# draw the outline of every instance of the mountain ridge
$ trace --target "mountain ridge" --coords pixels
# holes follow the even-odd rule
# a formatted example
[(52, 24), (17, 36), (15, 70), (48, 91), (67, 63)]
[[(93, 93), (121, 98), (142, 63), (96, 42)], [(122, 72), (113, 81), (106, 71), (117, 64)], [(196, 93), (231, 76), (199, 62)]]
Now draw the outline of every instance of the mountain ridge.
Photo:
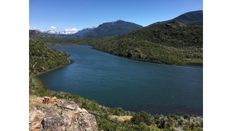
[[(80, 31), (73, 35), (75, 36), (82, 37), (86, 37), (91, 38), (91, 37), (95, 38), (98, 37), (111, 37), (125, 34), (138, 29), (142, 28), (142, 26), (134, 23), (121, 20), (118, 20), (110, 22), (105, 22), (99, 25), (98, 27), (94, 28), (89, 28), (89, 30), (84, 29)], [(87, 32), (82, 32), (83, 30)], [(80, 36), (80, 32), (82, 33)]]
[(61, 33), (57, 31), (52, 30), (44, 31), (43, 32), (38, 30), (30, 30), (30, 35), (35, 35), (35, 31), (37, 31), (37, 34), (41, 33), (40, 36), (51, 37), (71, 37), (88, 38), (93, 38), (108, 37), (112, 37), (126, 34), (132, 31), (142, 28), (142, 26), (132, 22), (129, 22), (121, 20), (118, 20), (110, 22), (105, 22), (101, 24), (96, 27), (90, 28), (85, 28), (73, 34), (69, 34)]

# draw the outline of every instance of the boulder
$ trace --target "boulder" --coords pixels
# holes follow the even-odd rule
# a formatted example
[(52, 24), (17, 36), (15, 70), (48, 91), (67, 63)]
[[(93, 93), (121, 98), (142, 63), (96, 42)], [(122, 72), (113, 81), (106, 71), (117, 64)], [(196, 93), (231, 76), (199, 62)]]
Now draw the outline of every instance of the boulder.
[[(29, 125), (30, 131), (38, 131), (42, 130), (51, 131), (97, 131), (98, 129), (96, 120), (94, 115), (90, 114), (87, 110), (84, 109), (79, 107), (75, 102), (61, 99), (47, 97), (43, 98), (42, 97), (30, 96), (30, 108)], [(45, 98), (46, 102), (44, 103)]]
[(131, 50), (128, 50), (126, 56), (130, 58), (132, 57), (135, 58), (145, 58), (146, 57), (144, 53), (139, 49), (135, 49)]

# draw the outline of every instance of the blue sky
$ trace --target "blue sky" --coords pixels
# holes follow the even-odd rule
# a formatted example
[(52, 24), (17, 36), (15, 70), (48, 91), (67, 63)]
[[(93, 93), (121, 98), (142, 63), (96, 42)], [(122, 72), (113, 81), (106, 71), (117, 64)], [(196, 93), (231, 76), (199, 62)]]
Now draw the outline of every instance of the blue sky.
[(159, 21), (167, 20), (175, 17), (183, 13), (190, 11), (198, 10), (202, 10), (202, 0), (30, 0), (30, 5), (29, 9), (30, 17), (30, 28), (33, 28), (45, 30), (51, 29), (51, 27), (54, 29), (61, 30), (75, 28), (79, 30), (84, 28), (91, 27), (95, 27), (104, 22), (114, 21), (119, 19), (127, 21), (132, 22), (145, 26), (153, 23)]

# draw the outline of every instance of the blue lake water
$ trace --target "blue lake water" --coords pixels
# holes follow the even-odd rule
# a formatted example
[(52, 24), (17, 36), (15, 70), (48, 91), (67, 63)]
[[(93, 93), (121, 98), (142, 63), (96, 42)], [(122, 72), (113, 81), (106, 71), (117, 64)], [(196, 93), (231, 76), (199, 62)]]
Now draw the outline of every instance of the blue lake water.
[(202, 115), (203, 101), (203, 70), (202, 66), (181, 66), (158, 64), (137, 61), (116, 56), (96, 50), (89, 46), (52, 46), (51, 48), (68, 53), (73, 63), (64, 67), (49, 72), (40, 76), (41, 80), (52, 90), (68, 92), (72, 94), (79, 95), (89, 99), (95, 100), (99, 103), (109, 107), (121, 107), (127, 110), (136, 111), (146, 111), (151, 113), (168, 114), (174, 113), (179, 114), (193, 114)]

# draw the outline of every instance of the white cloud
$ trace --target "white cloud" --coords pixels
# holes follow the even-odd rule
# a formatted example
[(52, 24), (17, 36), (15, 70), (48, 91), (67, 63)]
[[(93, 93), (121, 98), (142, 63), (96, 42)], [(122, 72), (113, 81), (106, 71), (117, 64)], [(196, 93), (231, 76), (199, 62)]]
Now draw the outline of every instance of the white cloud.
[(63, 33), (66, 34), (73, 34), (79, 31), (78, 30), (77, 28), (68, 28), (66, 29), (65, 29)]
[(39, 31), (48, 33), (53, 34), (73, 34), (79, 31), (77, 28), (67, 28), (63, 30), (58, 30), (58, 28), (54, 26), (50, 26), (50, 29), (45, 30), (39, 29), (31, 26), (28, 28), (32, 29), (39, 30)]
[(54, 26), (49, 27), (54, 30), (57, 28)]

